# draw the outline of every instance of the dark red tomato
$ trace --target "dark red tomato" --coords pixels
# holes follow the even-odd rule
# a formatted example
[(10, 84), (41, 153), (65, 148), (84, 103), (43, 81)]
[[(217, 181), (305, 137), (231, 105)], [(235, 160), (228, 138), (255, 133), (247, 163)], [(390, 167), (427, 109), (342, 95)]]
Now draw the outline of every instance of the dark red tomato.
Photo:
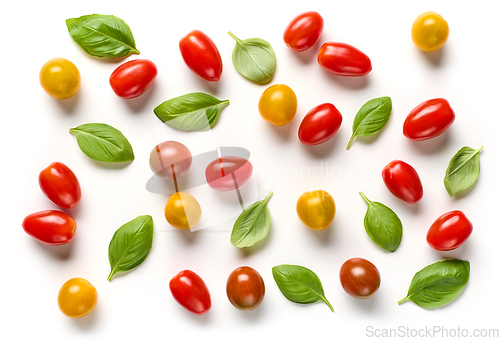
[(353, 258), (345, 261), (340, 270), (340, 277), (341, 285), (348, 294), (356, 298), (365, 299), (373, 296), (380, 286), (380, 274), (377, 268), (372, 263), (365, 259), (361, 258)]
[(438, 98), (425, 101), (420, 104), (409, 113), (403, 125), (403, 134), (409, 139), (417, 141), (430, 139), (438, 136), (445, 132), (452, 124), (455, 119), (455, 114), (448, 101), (442, 98)]
[(240, 157), (234, 156), (224, 156), (211, 162), (207, 167), (205, 173), (208, 185), (212, 188), (219, 191), (228, 191), (233, 190), (242, 186), (246, 183), (251, 176), (253, 171), (253, 167), (250, 161)]
[(325, 103), (312, 108), (304, 117), (299, 127), (298, 135), (301, 142), (307, 145), (317, 145), (325, 142), (332, 138), (338, 130), (342, 122), (342, 115), (333, 104)]
[(136, 60), (129, 61), (117, 67), (111, 75), (109, 79), (110, 84), (115, 94), (122, 98), (128, 99), (137, 97), (144, 93), (150, 86), (157, 76), (158, 72), (154, 63), (149, 60), (143, 59), (138, 59)]
[(211, 307), (211, 301), (210, 294), (206, 285), (202, 278), (192, 271), (190, 270), (183, 270), (171, 279), (169, 284), (170, 290), (175, 300), (182, 306), (189, 311), (197, 315), (202, 315), (209, 311)]
[(301, 14), (297, 16), (289, 23), (284, 32), (283, 39), (287, 46), (291, 49), (296, 52), (304, 51), (312, 47), (318, 40), (323, 30), (324, 25), (324, 21), (321, 15), (314, 11), (310, 11)]
[(399, 160), (393, 160), (382, 169), (382, 177), (385, 184), (392, 194), (404, 201), (411, 204), (418, 202), (423, 196), (423, 188), (417, 172), (411, 165)]
[(260, 305), (264, 298), (265, 292), (265, 287), (263, 279), (255, 269), (247, 266), (235, 268), (228, 278), (226, 286), (226, 290), (228, 298), (232, 305), (238, 309), (243, 310), (254, 310)]
[(39, 175), (39, 184), (43, 193), (54, 203), (59, 206), (65, 208), (71, 208), (77, 205), (81, 198), (81, 190), (79, 182), (76, 176), (71, 169), (61, 162), (53, 162), (46, 168), (41, 171)]
[(22, 226), (26, 233), (41, 242), (51, 245), (60, 245), (69, 243), (73, 239), (76, 229), (76, 224), (74, 220), (66, 214), (60, 211), (52, 210), (46, 210), (33, 213), (27, 216), (23, 221)]
[(334, 42), (326, 42), (321, 47), (318, 56), (318, 64), (331, 73), (340, 76), (363, 76), (368, 74), (372, 69), (371, 61), (368, 56), (353, 46), (344, 43)]
[(470, 221), (464, 214), (464, 213), (458, 210), (454, 210), (442, 215), (435, 220), (429, 229), (427, 235), (427, 243), (434, 249), (441, 251), (449, 251), (457, 248), (464, 244), (471, 234), (473, 229), (472, 223)]
[(188, 67), (200, 77), (208, 81), (218, 81), (220, 78), (223, 70), (222, 61), (218, 49), (212, 40), (204, 33), (198, 30), (194, 30), (180, 40), (179, 47), (184, 60)]

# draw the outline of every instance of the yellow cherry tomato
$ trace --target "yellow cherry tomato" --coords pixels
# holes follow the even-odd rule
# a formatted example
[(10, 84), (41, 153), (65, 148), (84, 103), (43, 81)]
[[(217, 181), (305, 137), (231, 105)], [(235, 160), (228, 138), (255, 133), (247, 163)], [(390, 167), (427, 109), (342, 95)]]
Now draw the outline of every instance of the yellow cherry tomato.
[(183, 192), (178, 192), (172, 195), (171, 195), (165, 206), (164, 211), (165, 217), (169, 224), (178, 229), (189, 229), (197, 225), (201, 218), (202, 210), (197, 200), (190, 194)]
[(412, 39), (414, 43), (420, 50), (428, 52), (437, 50), (444, 46), (448, 38), (449, 32), (449, 27), (445, 19), (440, 15), (434, 12), (425, 12), (418, 16), (413, 23), (411, 31)]
[(297, 110), (297, 97), (291, 88), (282, 84), (277, 84), (271, 86), (264, 91), (259, 100), (259, 112), (263, 119), (277, 126), (283, 126), (290, 122), (294, 117)]
[(82, 278), (72, 278), (63, 284), (58, 295), (58, 304), (60, 309), (63, 314), (71, 318), (80, 318), (86, 316), (93, 310), (96, 305), (98, 296), (95, 287), (88, 281)]
[(321, 190), (306, 192), (299, 197), (296, 207), (297, 213), (301, 221), (309, 228), (313, 230), (324, 230), (331, 224), (334, 218), (336, 210), (335, 202), (332, 197), (328, 192)]
[(79, 89), (81, 80), (79, 71), (75, 65), (70, 61), (63, 58), (54, 58), (45, 63), (42, 67), (39, 74), (40, 84), (47, 94), (54, 98), (62, 100), (63, 99), (67, 99), (75, 95)]

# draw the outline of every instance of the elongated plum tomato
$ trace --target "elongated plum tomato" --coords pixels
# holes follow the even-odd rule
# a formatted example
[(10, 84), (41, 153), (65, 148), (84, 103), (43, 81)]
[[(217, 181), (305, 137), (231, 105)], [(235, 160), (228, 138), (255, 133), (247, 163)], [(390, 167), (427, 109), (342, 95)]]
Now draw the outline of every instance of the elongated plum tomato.
[(368, 56), (358, 49), (348, 44), (337, 42), (327, 42), (322, 45), (318, 54), (318, 62), (324, 69), (333, 74), (341, 76), (349, 76), (354, 77), (367, 75), (372, 69), (371, 61)]
[(428, 52), (437, 50), (444, 46), (448, 38), (449, 32), (449, 26), (445, 19), (440, 15), (434, 12), (425, 12), (418, 16), (412, 24), (411, 32), (411, 36), (414, 43), (420, 50)]
[(324, 21), (321, 15), (315, 11), (311, 11), (300, 14), (291, 20), (291, 21), (285, 29), (283, 37), (284, 41), (289, 48), (296, 52), (304, 51), (312, 47), (318, 40), (323, 30), (324, 25)]
[(254, 310), (260, 305), (264, 298), (265, 292), (265, 287), (264, 282), (260, 274), (253, 268), (247, 266), (243, 266), (235, 269), (229, 276), (226, 285), (226, 290), (227, 296), (232, 305), (238, 309), (243, 310)]
[(188, 67), (201, 78), (208, 81), (218, 81), (221, 77), (223, 66), (221, 57), (215, 43), (204, 33), (198, 30), (193, 30), (179, 41), (179, 47), (183, 58)]
[(169, 224), (178, 229), (189, 229), (197, 225), (200, 221), (202, 212), (201, 207), (197, 200), (193, 196), (188, 193), (182, 192), (176, 192), (169, 197), (164, 209), (165, 218)]
[(438, 136), (445, 132), (452, 124), (455, 119), (455, 114), (447, 100), (442, 98), (437, 98), (422, 102), (411, 111), (406, 118), (403, 125), (403, 134), (409, 139), (417, 141), (430, 139)]
[(282, 126), (287, 124), (294, 118), (298, 104), (296, 95), (290, 87), (282, 84), (276, 84), (267, 88), (262, 94), (259, 100), (258, 107), (261, 117), (265, 120), (277, 126)]
[(458, 210), (454, 210), (446, 213), (437, 218), (432, 224), (428, 231), (426, 239), (429, 246), (438, 251), (449, 251), (457, 248), (464, 244), (471, 234), (473, 229), (472, 223), (470, 221), (465, 215), (464, 213)]
[(72, 278), (63, 284), (58, 295), (58, 304), (60, 309), (63, 314), (71, 318), (80, 318), (89, 314), (96, 306), (98, 297), (96, 288), (88, 281), (82, 278)]
[(382, 169), (382, 177), (385, 184), (391, 193), (400, 199), (408, 203), (413, 204), (421, 200), (423, 196), (423, 188), (417, 172), (411, 165), (399, 160), (393, 160)]
[(211, 162), (207, 167), (205, 173), (207, 182), (210, 187), (218, 191), (231, 191), (244, 185), (248, 181), (252, 174), (253, 170), (253, 166), (250, 161), (240, 157), (234, 156), (224, 156)]
[(32, 237), (43, 243), (51, 245), (61, 245), (69, 243), (73, 239), (76, 229), (76, 223), (71, 217), (61, 211), (53, 210), (46, 210), (33, 213), (27, 216), (23, 221), (22, 226), (26, 233)]
[(333, 104), (325, 103), (312, 108), (305, 116), (300, 124), (298, 132), (299, 140), (306, 145), (317, 145), (325, 142), (332, 138), (338, 130), (342, 122), (342, 115)]
[(144, 93), (151, 85), (158, 73), (157, 69), (154, 63), (149, 60), (143, 59), (138, 59), (136, 60), (129, 61), (119, 66), (114, 70), (109, 79), (109, 82), (116, 95), (122, 98), (129, 99), (137, 97)]
[(174, 141), (163, 141), (153, 148), (150, 154), (150, 169), (158, 176), (168, 180), (174, 179), (174, 174), (177, 179), (178, 178), (184, 175), (189, 169), (192, 163), (192, 155), (189, 149), (181, 143)]
[(40, 83), (45, 92), (52, 97), (61, 100), (70, 98), (76, 94), (80, 87), (81, 78), (77, 67), (69, 60), (62, 58), (55, 58), (46, 62), (41, 68), (39, 76)]
[(314, 191), (306, 192), (301, 195), (297, 201), (296, 208), (298, 216), (305, 226), (313, 230), (324, 230), (332, 223), (335, 216), (336, 208), (335, 203), (331, 195), (327, 192), (323, 190), (316, 190)]
[(198, 315), (202, 315), (208, 312), (211, 307), (211, 300), (209, 291), (205, 283), (201, 277), (191, 270), (182, 270), (170, 280), (169, 287), (173, 297), (179, 304), (192, 313)]
[(39, 175), (39, 184), (42, 191), (54, 204), (64, 208), (71, 208), (77, 205), (81, 198), (81, 189), (80, 184), (76, 176), (71, 169), (61, 162), (53, 162), (46, 168), (41, 171)]
[(374, 295), (380, 286), (380, 274), (377, 268), (372, 263), (365, 259), (361, 258), (352, 258), (346, 261), (345, 261), (340, 270), (340, 278), (341, 284), (345, 291), (351, 296), (360, 299), (366, 299)]

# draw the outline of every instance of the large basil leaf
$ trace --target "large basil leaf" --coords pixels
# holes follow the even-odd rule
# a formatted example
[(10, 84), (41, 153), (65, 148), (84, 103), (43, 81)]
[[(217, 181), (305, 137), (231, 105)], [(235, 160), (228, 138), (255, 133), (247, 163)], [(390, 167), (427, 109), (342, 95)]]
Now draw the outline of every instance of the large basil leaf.
[(105, 15), (94, 14), (90, 15), (85, 15), (78, 18), (71, 18), (66, 20), (66, 24), (70, 35), (75, 42), (88, 54), (97, 57), (124, 57), (134, 53), (139, 55), (140, 51), (136, 49), (135, 41), (130, 27), (120, 18), (110, 15)]
[(115, 232), (109, 245), (108, 254), (111, 270), (107, 280), (111, 280), (115, 274), (129, 271), (140, 265), (146, 258), (151, 250), (153, 238), (153, 230), (154, 230), (152, 217), (148, 215), (144, 215), (138, 217), (123, 225)]
[(480, 172), (480, 161), (479, 154), (483, 147), (481, 146), (475, 150), (467, 146), (460, 149), (452, 158), (449, 163), (444, 180), (444, 184), (447, 191), (451, 197), (455, 194), (468, 188), (475, 183), (479, 176)]
[(236, 42), (233, 52), (232, 57), (233, 64), (238, 72), (243, 76), (251, 81), (261, 85), (270, 83), (273, 78), (276, 67), (276, 58), (275, 53), (271, 45), (265, 40), (258, 38), (252, 38), (244, 40), (241, 40), (235, 36), (231, 32), (227, 32)]
[(81, 150), (89, 157), (96, 160), (106, 162), (124, 162), (134, 160), (134, 154), (131, 145), (123, 134), (118, 130), (106, 124), (100, 123), (89, 123), (70, 129), (70, 132), (76, 136), (77, 142)]
[(440, 261), (427, 266), (415, 274), (412, 280), (406, 297), (398, 302), (399, 305), (409, 300), (426, 309), (431, 309), (439, 307), (447, 303), (457, 296), (464, 288), (468, 281), (470, 273), (470, 263), (466, 261), (455, 259)]
[(354, 119), (352, 129), (353, 132), (346, 149), (349, 149), (353, 141), (356, 136), (370, 136), (380, 131), (385, 126), (389, 119), (392, 108), (392, 101), (390, 97), (382, 97), (378, 98), (375, 98), (365, 103), (359, 110)]
[(388, 207), (382, 204), (382, 203), (370, 201), (362, 192), (358, 193), (361, 195), (368, 205), (368, 209), (364, 218), (364, 226), (368, 235), (375, 243), (386, 251), (393, 252), (398, 248), (402, 239), (403, 231), (402, 224), (398, 216)]
[(220, 100), (208, 94), (196, 92), (184, 95), (168, 100), (157, 106), (154, 110), (155, 115), (163, 122), (172, 127), (184, 131), (203, 131), (213, 127), (217, 120), (220, 112), (225, 106), (229, 104), (229, 100)]
[(325, 296), (322, 284), (318, 276), (312, 271), (304, 267), (296, 265), (285, 265), (279, 265), (272, 268), (273, 277), (283, 295), (290, 301), (301, 304), (307, 304), (322, 301), (333, 311), (335, 310)]

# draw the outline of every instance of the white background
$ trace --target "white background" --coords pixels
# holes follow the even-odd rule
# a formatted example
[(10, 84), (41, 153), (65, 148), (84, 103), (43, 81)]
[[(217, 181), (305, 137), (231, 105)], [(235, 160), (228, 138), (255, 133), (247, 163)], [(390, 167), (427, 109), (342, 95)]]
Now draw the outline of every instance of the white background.
[[(499, 328), (497, 312), (499, 275), (498, 163), (498, 27), (494, 1), (478, 1), (464, 5), (451, 1), (292, 1), (122, 1), (48, 1), (10, 2), (2, 8), (1, 145), (3, 158), (1, 184), (3, 221), (0, 254), (3, 265), (0, 333), (17, 339), (40, 338), (57, 340), (106, 339), (226, 339), (285, 338), (365, 339), (367, 327), (384, 328), (439, 326), (449, 329)], [(169, 227), (162, 213), (167, 196), (147, 192), (143, 172), (148, 167), (148, 156), (138, 145), (160, 122), (151, 110), (166, 99), (199, 90), (230, 101), (212, 132), (215, 145), (244, 147), (251, 150), (260, 197), (275, 191), (269, 203), (273, 221), (269, 237), (252, 251), (242, 251), (229, 244), (231, 222), (213, 231), (181, 232)], [(159, 74), (150, 91), (135, 100), (118, 99), (108, 84), (109, 75), (122, 61), (89, 58), (69, 37), (64, 19), (93, 13), (112, 14), (124, 19), (132, 29), (140, 54), (124, 59), (148, 58), (158, 66)], [(295, 119), (285, 127), (277, 128), (261, 119), (256, 106), (265, 86), (255, 85), (239, 75), (230, 61), (234, 42), (227, 33), (230, 29), (239, 38), (261, 37), (271, 43), (277, 55), (277, 71), (271, 84), (283, 83), (294, 89), (300, 103)], [(79, 224), (74, 240), (66, 246), (48, 247), (27, 236), (20, 225), (25, 216), (35, 211), (57, 208), (39, 191), (38, 172), (55, 160), (64, 162), (78, 175), (82, 188), (82, 200), (76, 208), (67, 211)], [(398, 306), (397, 301), (405, 296), (414, 272), (444, 257), (455, 257), (471, 261), (470, 282), (456, 301), (441, 309), (427, 311), (410, 302)], [(108, 282), (107, 246), (116, 228), (141, 214), (152, 214), (155, 226), (154, 247), (145, 262), (135, 270)], [(129, 165), (113, 166), (91, 161), (79, 149), (68, 129), (88, 122), (104, 122), (121, 130), (135, 148), (137, 158)], [(325, 304), (298, 305), (285, 300), (274, 282), (270, 268), (281, 263), (298, 264), (312, 269), (321, 279), (328, 298), (336, 310), (332, 314)], [(422, 101), (439, 97), (447, 98), (456, 114), (455, 122), (445, 135), (429, 141), (415, 143), (402, 136), (402, 124), (409, 111)], [(222, 79), (215, 84), (202, 81), (185, 66), (178, 48), (179, 39), (195, 28), (204, 31), (218, 46), (224, 65)], [(391, 207), (401, 218), (404, 228), (403, 242), (394, 254), (385, 253), (368, 238), (362, 225), (366, 206), (358, 191)], [(318, 67), (316, 53), (324, 41), (340, 41), (354, 45), (371, 57), (373, 72), (360, 79), (335, 77)], [(425, 241), (426, 230), (439, 215), (453, 209), (461, 209), (474, 224), (474, 233), (463, 247), (449, 253), (432, 250)], [(266, 297), (257, 311), (238, 312), (226, 298), (225, 285), (228, 274), (240, 265), (250, 265), (260, 272), (266, 284)], [(300, 121), (310, 108), (324, 102), (332, 102), (343, 115), (344, 122), (333, 140), (313, 148), (301, 145), (296, 135)], [(466, 195), (449, 198), (442, 181), (449, 159), (465, 144), (474, 148), (485, 145), (481, 155), (481, 177)], [(44, 94), (37, 77), (42, 64), (57, 56), (73, 61), (83, 77), (80, 92), (72, 99), (60, 102)], [(169, 279), (182, 269), (192, 269), (206, 281), (212, 296), (212, 310), (202, 317), (190, 314), (174, 301), (168, 289)], [(369, 300), (357, 300), (344, 293), (337, 274), (344, 260), (362, 256), (377, 265), (383, 279), (378, 293)], [(401, 159), (416, 167), (424, 186), (424, 199), (413, 207), (392, 196), (384, 185), (379, 172), (392, 159)], [(333, 225), (323, 232), (310, 231), (296, 218), (295, 203), (302, 192), (322, 188), (331, 193), (338, 207)], [(84, 277), (96, 286), (100, 297), (95, 311), (80, 320), (67, 319), (57, 308), (57, 292), (64, 282), (73, 277)], [(368, 99), (389, 95), (394, 103), (391, 118), (382, 132), (374, 138), (357, 138), (349, 151), (345, 151), (355, 113)], [(410, 26), (419, 13), (430, 10), (441, 13), (451, 26), (446, 46), (438, 53), (424, 54), (411, 43)], [(317, 10), (325, 20), (324, 32), (312, 51), (297, 54), (286, 48), (281, 35), (292, 17), (309, 10)]]

